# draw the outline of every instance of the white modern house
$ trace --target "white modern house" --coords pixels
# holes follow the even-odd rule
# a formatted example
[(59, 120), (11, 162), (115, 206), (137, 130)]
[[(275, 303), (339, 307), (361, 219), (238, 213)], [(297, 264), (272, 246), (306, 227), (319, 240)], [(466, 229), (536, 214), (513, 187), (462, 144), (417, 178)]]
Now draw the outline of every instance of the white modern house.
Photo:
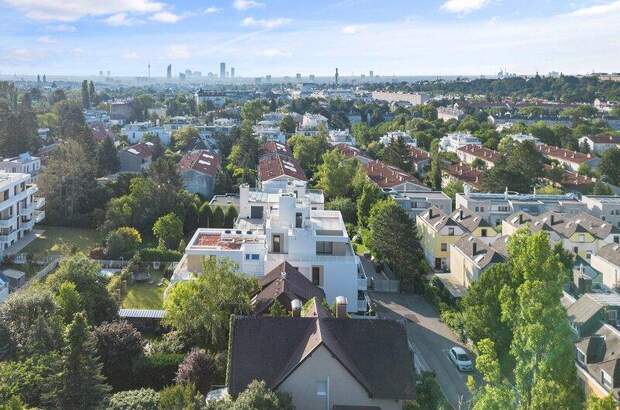
[(253, 128), (253, 130), (260, 142), (275, 141), (284, 144), (286, 141), (286, 136), (281, 130), (277, 122), (273, 121), (266, 120), (262, 120), (257, 123)]
[(297, 129), (296, 133), (301, 134), (305, 136), (314, 136), (318, 135), (320, 130), (321, 126), (328, 128), (328, 119), (320, 114), (316, 114), (306, 113), (303, 117), (300, 125)]
[(331, 145), (344, 144), (351, 145), (355, 146), (355, 139), (348, 130), (329, 130), (329, 142)]
[(456, 153), (458, 149), (468, 145), (482, 145), (482, 142), (471, 134), (462, 132), (454, 132), (456, 133), (451, 133), (441, 138), (439, 148), (443, 151), (454, 152)]
[(136, 144), (143, 141), (145, 134), (152, 134), (158, 136), (162, 144), (169, 145), (171, 142), (172, 131), (160, 126), (153, 125), (149, 120), (145, 122), (136, 122), (125, 125), (121, 130), (121, 135), (127, 136), (128, 142), (131, 144)]
[(351, 302), (348, 308), (350, 312), (367, 311), (367, 300), (365, 296), (367, 280), (361, 268), (358, 257), (354, 252), (340, 211), (327, 211), (322, 209), (321, 197), (312, 192), (296, 191), (282, 191), (276, 194), (249, 190), (248, 186), (242, 186), (240, 194), (240, 213), (234, 229), (198, 229), (187, 246), (184, 256), (174, 271), (172, 282), (190, 279), (193, 273), (201, 273), (203, 257), (211, 256), (229, 258), (237, 263), (241, 272), (251, 276), (262, 276), (284, 262), (291, 264), (316, 285), (324, 290), (328, 302), (332, 304), (337, 296), (344, 296)]
[(379, 142), (385, 146), (389, 145), (398, 139), (402, 139), (407, 145), (412, 147), (417, 148), (417, 140), (408, 133), (403, 131), (392, 131), (394, 132), (389, 132), (380, 138)]
[(535, 144), (539, 144), (540, 140), (530, 134), (518, 133), (514, 134), (512, 134), (508, 135), (509, 138), (516, 142), (522, 143), (526, 141), (529, 141)]
[(0, 170), (2, 170), (11, 173), (19, 173), (30, 174), (32, 182), (36, 182), (39, 173), (41, 169), (41, 159), (38, 157), (30, 155), (30, 153), (23, 153), (17, 156), (3, 159), (0, 163)]
[(45, 213), (43, 209), (45, 202), (44, 198), (38, 198), (35, 196), (38, 191), (37, 185), (31, 183), (31, 179), (30, 175), (22, 173), (12, 173), (0, 172), (0, 257), (4, 256), (9, 249), (18, 241), (33, 230), (35, 223), (41, 222), (45, 217)]

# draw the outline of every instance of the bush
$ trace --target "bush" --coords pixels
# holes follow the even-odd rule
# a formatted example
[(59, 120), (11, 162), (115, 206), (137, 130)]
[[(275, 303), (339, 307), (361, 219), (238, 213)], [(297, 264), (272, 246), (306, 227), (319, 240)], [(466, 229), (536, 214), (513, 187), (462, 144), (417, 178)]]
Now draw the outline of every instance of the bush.
[(138, 385), (144, 387), (148, 387), (159, 390), (174, 383), (177, 370), (180, 364), (184, 359), (185, 355), (173, 353), (154, 353), (144, 357), (136, 366), (136, 375), (135, 379)]
[(152, 354), (161, 353), (171, 353), (182, 354), (186, 353), (189, 349), (190, 343), (187, 339), (181, 332), (176, 331), (172, 331), (165, 334), (160, 339), (152, 340), (149, 346), (149, 350)]
[(188, 354), (178, 368), (176, 379), (177, 383), (191, 384), (195, 385), (198, 391), (203, 394), (208, 393), (214, 381), (213, 379), (214, 367), (212, 355), (208, 354), (205, 350), (195, 348)]
[(97, 247), (92, 249), (89, 253), (89, 257), (92, 259), (98, 259), (96, 260), (106, 259), (105, 250), (103, 247)]
[(163, 262), (175, 262), (180, 261), (183, 255), (181, 252), (175, 250), (155, 248), (147, 248), (140, 250), (139, 255), (142, 260), (146, 262), (158, 261)]
[(192, 384), (182, 384), (178, 385), (175, 385), (164, 388), (160, 393), (160, 399), (159, 408), (162, 410), (178, 409), (187, 410), (200, 410), (204, 408), (204, 396), (200, 394)]
[(178, 248), (179, 243), (183, 236), (183, 222), (175, 213), (170, 213), (159, 218), (158, 218), (153, 227), (153, 234), (158, 238), (162, 248), (174, 249)]
[(159, 407), (159, 393), (152, 389), (143, 389), (124, 391), (114, 394), (110, 399), (107, 409), (112, 410), (157, 410)]
[(109, 256), (114, 259), (122, 257), (127, 258), (131, 257), (142, 243), (142, 239), (139, 232), (135, 228), (127, 227), (121, 227), (109, 233), (106, 242)]

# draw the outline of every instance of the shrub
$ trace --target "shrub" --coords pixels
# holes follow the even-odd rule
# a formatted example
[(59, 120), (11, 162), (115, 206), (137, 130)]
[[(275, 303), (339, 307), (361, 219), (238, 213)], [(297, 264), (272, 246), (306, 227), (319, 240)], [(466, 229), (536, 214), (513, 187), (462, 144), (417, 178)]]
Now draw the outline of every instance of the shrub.
[(183, 236), (183, 222), (175, 213), (170, 213), (157, 219), (153, 227), (153, 233), (159, 240), (160, 244), (169, 249), (176, 249)]
[(189, 350), (190, 343), (187, 339), (181, 332), (176, 331), (172, 331), (165, 334), (159, 339), (150, 341), (149, 350), (151, 354), (162, 353), (172, 353), (183, 354)]
[(179, 366), (176, 377), (177, 383), (194, 384), (200, 393), (205, 394), (209, 391), (213, 383), (213, 361), (212, 356), (202, 349), (195, 348), (188, 354)]
[(145, 248), (139, 251), (139, 255), (143, 261), (148, 262), (156, 261), (167, 262), (174, 262), (178, 261), (182, 258), (183, 254), (180, 252), (175, 250), (155, 248)]
[(121, 227), (109, 233), (106, 239), (106, 243), (108, 251), (108, 255), (112, 258), (118, 258), (120, 257), (127, 258), (131, 257), (138, 248), (142, 242), (142, 239), (139, 232), (135, 228), (127, 227)]
[(192, 384), (181, 384), (177, 385), (173, 385), (165, 388), (160, 392), (160, 399), (159, 408), (162, 410), (176, 409), (191, 410), (200, 410), (204, 408), (204, 396), (200, 394)]
[(112, 410), (157, 410), (159, 407), (159, 393), (152, 389), (144, 389), (143, 389), (118, 392), (111, 397), (108, 404), (107, 409)]
[(154, 353), (146, 356), (138, 362), (136, 369), (136, 375), (135, 379), (141, 387), (148, 387), (159, 390), (169, 385), (174, 384), (177, 370), (180, 364), (184, 359), (185, 355), (173, 353)]

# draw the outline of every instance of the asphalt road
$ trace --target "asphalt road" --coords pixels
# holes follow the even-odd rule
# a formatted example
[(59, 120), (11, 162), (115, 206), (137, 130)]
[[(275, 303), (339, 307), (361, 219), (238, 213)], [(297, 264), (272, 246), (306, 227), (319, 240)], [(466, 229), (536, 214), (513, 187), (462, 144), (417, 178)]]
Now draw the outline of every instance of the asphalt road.
[[(459, 372), (448, 357), (448, 352), (451, 347), (458, 345), (467, 348), (459, 342), (455, 334), (443, 323), (439, 320), (439, 316), (433, 307), (421, 295), (370, 292), (370, 296), (375, 305), (376, 312), (382, 317), (405, 320), (408, 338), (411, 344), (415, 347), (415, 351), (435, 374), (444, 394), (455, 409), (466, 408), (465, 404), (471, 399), (466, 383), (469, 374)], [(479, 383), (481, 379), (477, 372), (474, 376)]]

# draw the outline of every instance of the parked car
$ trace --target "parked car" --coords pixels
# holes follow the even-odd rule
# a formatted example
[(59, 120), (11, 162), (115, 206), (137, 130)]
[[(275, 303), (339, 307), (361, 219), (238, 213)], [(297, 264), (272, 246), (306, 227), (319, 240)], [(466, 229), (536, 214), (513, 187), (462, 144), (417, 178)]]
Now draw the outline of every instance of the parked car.
[(449, 352), (449, 356), (450, 360), (454, 363), (458, 370), (465, 372), (473, 371), (473, 362), (471, 358), (465, 350), (458, 346), (456, 346), (451, 348)]

